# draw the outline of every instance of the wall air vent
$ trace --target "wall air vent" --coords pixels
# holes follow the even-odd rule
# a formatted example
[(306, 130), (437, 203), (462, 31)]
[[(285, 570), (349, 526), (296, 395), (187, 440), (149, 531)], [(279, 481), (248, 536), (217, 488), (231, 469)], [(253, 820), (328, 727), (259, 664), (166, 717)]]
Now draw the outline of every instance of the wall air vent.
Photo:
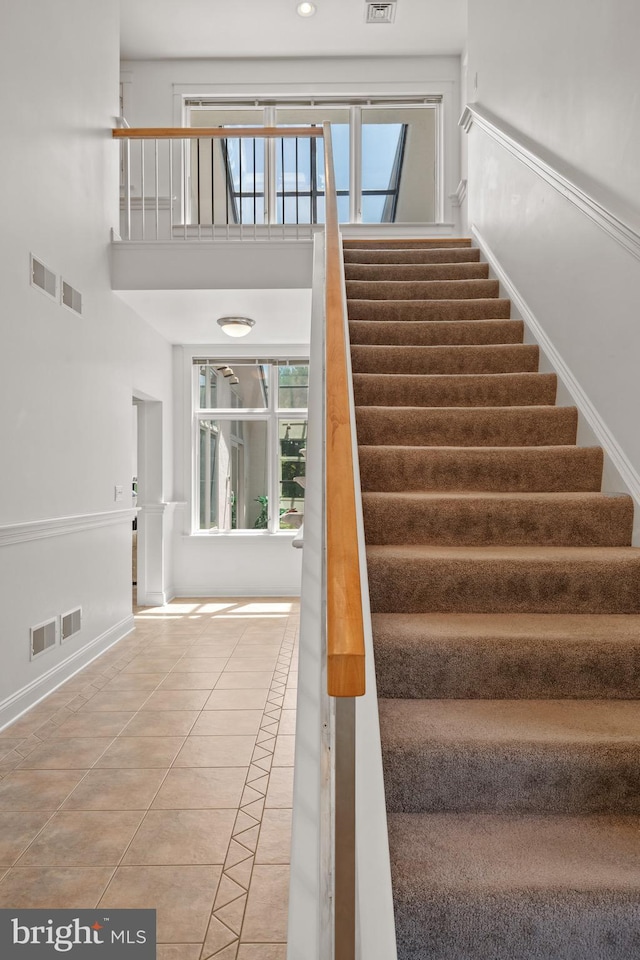
[(61, 641), (63, 642), (81, 630), (82, 620), (82, 608), (77, 608), (61, 616)]
[(396, 8), (396, 2), (367, 2), (366, 1), (365, 23), (393, 23), (395, 18)]
[(40, 624), (32, 628), (30, 632), (30, 659), (34, 659), (55, 645), (57, 641), (57, 622), (55, 619)]
[(62, 280), (61, 300), (62, 304), (82, 316), (82, 295), (67, 282)]
[(56, 275), (46, 265), (31, 254), (30, 257), (30, 279), (31, 285), (37, 288), (52, 298), (56, 299)]

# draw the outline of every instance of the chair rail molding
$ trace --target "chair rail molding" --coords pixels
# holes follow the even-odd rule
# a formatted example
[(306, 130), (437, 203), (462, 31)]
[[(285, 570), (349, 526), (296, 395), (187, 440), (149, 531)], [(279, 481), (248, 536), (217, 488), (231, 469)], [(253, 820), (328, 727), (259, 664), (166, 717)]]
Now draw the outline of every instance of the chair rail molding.
[(621, 202), (603, 187), (547, 149), (486, 109), (478, 103), (466, 105), (458, 124), (468, 133), (475, 125), (549, 184), (637, 259), (640, 260), (640, 212), (628, 211), (637, 216), (637, 225), (632, 225), (627, 218), (627, 212), (616, 213), (612, 208)]
[(37, 520), (5, 525), (0, 525), (0, 546), (6, 546), (23, 542), (84, 532), (92, 529), (120, 524), (126, 522), (131, 523), (137, 514), (135, 507), (111, 511), (77, 515), (65, 517)]

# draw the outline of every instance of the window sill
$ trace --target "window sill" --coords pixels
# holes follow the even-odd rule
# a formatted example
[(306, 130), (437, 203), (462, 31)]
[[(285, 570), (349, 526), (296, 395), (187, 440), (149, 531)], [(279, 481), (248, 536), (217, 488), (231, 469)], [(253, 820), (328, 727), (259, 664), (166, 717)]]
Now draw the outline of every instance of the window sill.
[(257, 538), (274, 538), (293, 539), (299, 530), (282, 530), (274, 533), (264, 530), (220, 531), (216, 530), (206, 531), (196, 531), (184, 535), (188, 538), (208, 539), (223, 538), (255, 540)]

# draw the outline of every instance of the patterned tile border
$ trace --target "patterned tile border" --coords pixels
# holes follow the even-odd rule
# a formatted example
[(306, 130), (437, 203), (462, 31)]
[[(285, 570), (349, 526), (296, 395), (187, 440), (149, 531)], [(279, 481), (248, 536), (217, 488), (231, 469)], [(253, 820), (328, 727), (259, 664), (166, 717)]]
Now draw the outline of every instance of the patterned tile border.
[(230, 842), (208, 930), (201, 954), (201, 960), (236, 960), (255, 857), (282, 707), (283, 696), (295, 648), (300, 618), (293, 613), (288, 619), (269, 693), (263, 714), (236, 821)]

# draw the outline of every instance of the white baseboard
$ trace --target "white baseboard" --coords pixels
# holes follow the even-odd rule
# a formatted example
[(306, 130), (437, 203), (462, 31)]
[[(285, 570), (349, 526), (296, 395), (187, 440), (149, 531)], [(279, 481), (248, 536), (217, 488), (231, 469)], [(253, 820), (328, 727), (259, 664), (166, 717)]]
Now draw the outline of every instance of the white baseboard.
[(150, 607), (163, 606), (171, 600), (172, 594), (167, 591), (153, 591), (137, 596), (137, 605), (144, 607)]
[(203, 599), (217, 597), (225, 598), (236, 597), (261, 597), (288, 598), (300, 596), (300, 582), (294, 585), (290, 584), (275, 588), (266, 589), (262, 586), (257, 585), (253, 588), (245, 587), (241, 589), (236, 588), (228, 590), (211, 588), (205, 589), (201, 587), (178, 587), (175, 591), (175, 598), (198, 598)]
[(628, 492), (636, 504), (635, 517), (634, 542), (640, 542), (640, 476), (601, 417), (577, 379), (522, 296), (507, 275), (499, 260), (484, 237), (475, 225), (471, 225), (471, 234), (502, 287), (501, 295), (509, 298), (519, 318), (523, 321), (558, 377), (559, 383), (565, 390), (594, 440), (602, 447), (605, 457), (602, 489), (606, 492)]
[(12, 723), (35, 706), (64, 683), (111, 647), (134, 630), (134, 617), (130, 615), (85, 645), (22, 688), (0, 702), (0, 731)]

